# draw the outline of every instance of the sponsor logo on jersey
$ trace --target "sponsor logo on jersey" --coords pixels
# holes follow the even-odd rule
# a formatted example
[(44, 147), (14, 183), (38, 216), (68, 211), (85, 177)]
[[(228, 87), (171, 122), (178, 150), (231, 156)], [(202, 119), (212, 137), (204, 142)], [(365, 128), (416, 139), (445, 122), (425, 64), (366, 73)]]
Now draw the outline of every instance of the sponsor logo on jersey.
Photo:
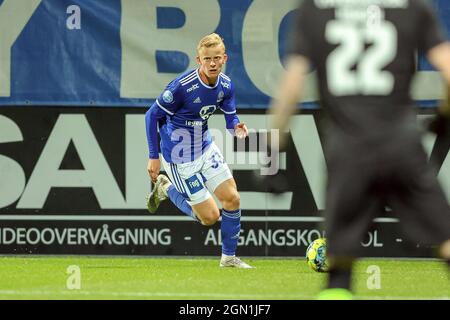
[(230, 88), (230, 84), (226, 82), (221, 81), (221, 85), (225, 88), (229, 89)]
[(200, 98), (201, 97), (197, 97), (193, 102), (194, 103), (201, 103), (202, 102)]
[(203, 124), (203, 122), (202, 121), (198, 121), (186, 120), (185, 122), (186, 126), (202, 126)]
[(172, 103), (173, 101), (173, 95), (171, 91), (167, 90), (165, 91), (164, 92), (162, 96), (164, 102), (167, 103)]
[(194, 84), (189, 88), (185, 91), (188, 92), (188, 93), (193, 91), (199, 88), (199, 84), (197, 83), (195, 84)]

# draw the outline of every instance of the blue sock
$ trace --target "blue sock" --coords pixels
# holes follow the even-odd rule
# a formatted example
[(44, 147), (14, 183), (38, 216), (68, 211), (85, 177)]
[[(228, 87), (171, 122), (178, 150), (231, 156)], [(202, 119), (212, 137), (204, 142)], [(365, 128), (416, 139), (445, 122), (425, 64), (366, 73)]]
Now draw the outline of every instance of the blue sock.
[(176, 189), (172, 184), (168, 189), (168, 194), (169, 198), (176, 207), (178, 208), (186, 215), (193, 218), (194, 220), (198, 221), (198, 220), (190, 205), (187, 202), (183, 195), (179, 192)]
[(222, 245), (222, 253), (230, 256), (235, 255), (236, 250), (241, 228), (240, 221), (241, 212), (240, 209), (231, 211), (226, 210), (222, 209), (221, 231)]

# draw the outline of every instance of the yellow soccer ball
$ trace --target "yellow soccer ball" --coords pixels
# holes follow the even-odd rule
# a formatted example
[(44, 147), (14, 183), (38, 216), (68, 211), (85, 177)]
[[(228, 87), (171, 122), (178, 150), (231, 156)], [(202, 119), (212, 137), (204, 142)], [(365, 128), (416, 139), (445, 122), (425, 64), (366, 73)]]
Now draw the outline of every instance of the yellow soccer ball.
[(306, 261), (309, 267), (313, 270), (317, 272), (328, 272), (329, 268), (327, 257), (327, 249), (326, 238), (319, 238), (310, 243), (306, 251)]

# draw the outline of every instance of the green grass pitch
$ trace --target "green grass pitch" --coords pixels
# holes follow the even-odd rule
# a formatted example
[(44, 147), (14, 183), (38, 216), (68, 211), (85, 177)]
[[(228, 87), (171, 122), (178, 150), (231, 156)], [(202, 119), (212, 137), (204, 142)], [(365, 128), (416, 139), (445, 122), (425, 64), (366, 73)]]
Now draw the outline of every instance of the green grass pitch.
[[(79, 257), (0, 257), (0, 299), (133, 299), (222, 300), (270, 300), (274, 299), (293, 300), (314, 299), (325, 282), (327, 275), (316, 273), (308, 268), (304, 259), (268, 259), (248, 258), (244, 260), (257, 268), (253, 269), (224, 269), (218, 267), (218, 259), (202, 258), (187, 259), (183, 258)], [(354, 290), (356, 299), (449, 299), (450, 293), (449, 274), (444, 264), (438, 261), (428, 260), (362, 259), (355, 265)], [(70, 275), (66, 271), (70, 265), (79, 266), (81, 289), (67, 289), (67, 282)], [(367, 272), (370, 265), (378, 265), (380, 272), (380, 289), (368, 289), (367, 282), (372, 273)]]

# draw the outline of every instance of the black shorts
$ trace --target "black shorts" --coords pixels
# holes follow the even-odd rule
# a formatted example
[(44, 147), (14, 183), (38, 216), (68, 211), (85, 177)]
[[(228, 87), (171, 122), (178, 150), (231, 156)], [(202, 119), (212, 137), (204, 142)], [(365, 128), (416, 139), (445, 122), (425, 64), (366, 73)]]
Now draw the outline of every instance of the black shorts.
[(356, 256), (360, 250), (360, 244), (376, 217), (382, 212), (385, 206), (389, 206), (400, 221), (401, 227), (408, 239), (417, 241), (423, 244), (437, 245), (450, 238), (450, 208), (437, 179), (435, 170), (430, 166), (418, 132), (405, 132), (369, 138), (351, 138), (335, 131), (328, 139), (326, 151), (328, 170), (328, 177), (325, 228), (328, 241), (328, 251), (330, 255), (347, 256)]

